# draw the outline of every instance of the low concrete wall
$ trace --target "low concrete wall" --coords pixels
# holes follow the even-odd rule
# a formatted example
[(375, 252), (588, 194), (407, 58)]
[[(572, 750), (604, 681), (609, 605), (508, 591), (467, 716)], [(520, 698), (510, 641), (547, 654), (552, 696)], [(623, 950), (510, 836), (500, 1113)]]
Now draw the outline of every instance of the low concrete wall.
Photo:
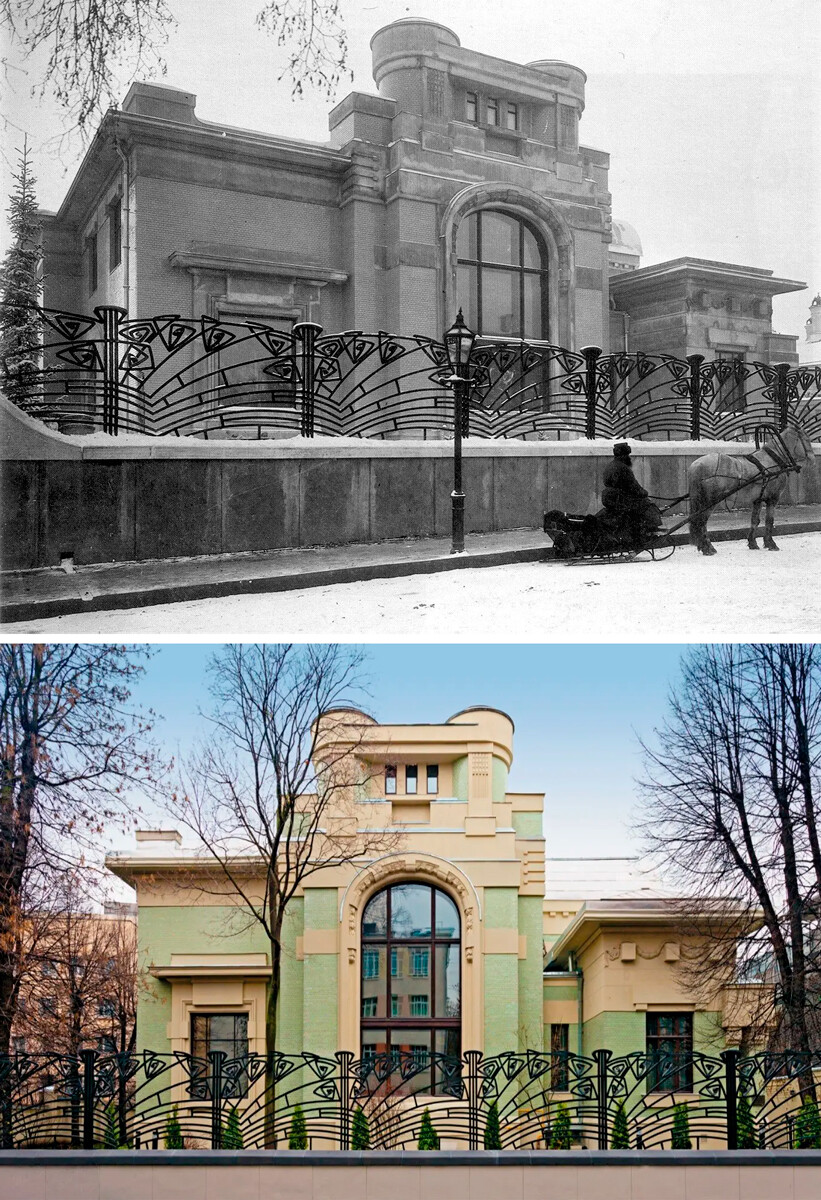
[(552, 1200), (816, 1200), (821, 1193), (821, 1151), (656, 1152), (439, 1152), (336, 1152), (194, 1151), (136, 1152), (0, 1152), (0, 1194), (4, 1200), (226, 1200), (431, 1200)]
[[(0, 403), (0, 446), (2, 450), (2, 568), (7, 570), (59, 565), (62, 555), (72, 555), (77, 565), (387, 540), (392, 538), (447, 536), (451, 521), (452, 445), (446, 442), (378, 442), (343, 439), (211, 442), (194, 439), (71, 437), (58, 434)], [(543, 510), (553, 507), (582, 513), (597, 508), (603, 470), (612, 457), (610, 443), (496, 442), (469, 440), (465, 447), (466, 531), (484, 532), (541, 527)], [(685, 493), (688, 463), (712, 448), (712, 444), (635, 443), (635, 473), (652, 495), (675, 497)], [(789, 481), (785, 503), (821, 502), (821, 458)], [(722, 444), (733, 453), (748, 453), (749, 445)]]

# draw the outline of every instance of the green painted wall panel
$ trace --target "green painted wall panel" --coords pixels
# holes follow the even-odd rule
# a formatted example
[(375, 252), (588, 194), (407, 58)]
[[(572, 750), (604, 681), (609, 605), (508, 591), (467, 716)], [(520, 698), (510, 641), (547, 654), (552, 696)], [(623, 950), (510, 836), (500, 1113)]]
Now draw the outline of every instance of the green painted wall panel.
[(338, 892), (336, 888), (320, 888), (306, 887), (304, 895), (304, 917), (305, 929), (314, 930), (323, 930), (336, 929), (339, 923), (338, 904)]
[(601, 1013), (584, 1023), (583, 1038), (583, 1054), (590, 1055), (595, 1049), (604, 1048), (612, 1050), (615, 1055), (622, 1055), (637, 1051), (644, 1051), (646, 1047), (646, 1014), (642, 1012), (625, 1012), (610, 1011)]
[(569, 982), (566, 984), (544, 985), (543, 992), (543, 997), (545, 1001), (552, 1000), (559, 1001), (576, 1000), (578, 995), (578, 985), (574, 982)]
[(304, 933), (304, 901), (299, 896), (293, 900), (285, 919), (283, 930), (281, 991), (278, 1022), (278, 1048), (286, 1053), (299, 1053), (303, 1050), (304, 964), (296, 958), (296, 940)]
[(519, 934), (526, 937), (527, 957), (518, 961), (519, 1023), (519, 1049), (541, 1049), (543, 1016), (543, 993), (542, 978), (543, 966), (541, 940), (542, 936), (542, 900), (540, 896), (518, 896)]
[(484, 908), (483, 915), (485, 928), (494, 929), (518, 929), (518, 888), (513, 886), (508, 888), (484, 888)]
[(306, 957), (304, 963), (304, 1050), (326, 1056), (333, 1056), (338, 1048), (338, 955), (317, 954)]
[(455, 760), (452, 767), (453, 775), (453, 788), (454, 796), (459, 800), (467, 802), (468, 798), (468, 758), (465, 756)]
[(490, 954), (484, 956), (485, 1051), (486, 1055), (495, 1055), (514, 1048), (518, 1042), (518, 958), (513, 955)]
[(491, 776), (492, 784), (492, 798), (494, 803), (504, 803), (507, 787), (508, 773), (506, 765), (499, 759), (494, 756), (492, 759), (492, 772)]
[(537, 812), (514, 812), (512, 816), (512, 823), (518, 837), (523, 838), (541, 838), (543, 834), (542, 819), (542, 814)]

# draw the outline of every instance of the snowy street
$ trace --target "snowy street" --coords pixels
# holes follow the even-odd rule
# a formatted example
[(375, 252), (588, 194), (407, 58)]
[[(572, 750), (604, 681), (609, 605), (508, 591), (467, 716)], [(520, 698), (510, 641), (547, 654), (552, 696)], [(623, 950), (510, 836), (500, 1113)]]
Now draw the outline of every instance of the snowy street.
[(536, 563), (447, 572), (258, 595), (247, 595), (64, 617), (4, 626), (6, 635), (54, 634), (59, 637), (123, 635), (150, 638), (195, 633), (205, 638), (244, 637), (272, 640), (563, 641), (633, 641), (816, 640), (821, 630), (821, 537), (817, 533), (780, 537), (780, 553), (750, 552), (742, 541), (721, 543), (716, 556), (706, 559), (689, 546), (679, 547), (669, 561), (609, 565)]

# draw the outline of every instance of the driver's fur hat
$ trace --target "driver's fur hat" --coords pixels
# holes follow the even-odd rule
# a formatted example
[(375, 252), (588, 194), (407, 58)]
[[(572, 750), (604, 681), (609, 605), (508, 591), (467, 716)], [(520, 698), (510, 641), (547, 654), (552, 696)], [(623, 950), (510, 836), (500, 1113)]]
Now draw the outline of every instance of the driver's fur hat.
[(631, 456), (631, 448), (628, 442), (617, 442), (613, 448), (613, 455), (618, 458), (625, 458)]

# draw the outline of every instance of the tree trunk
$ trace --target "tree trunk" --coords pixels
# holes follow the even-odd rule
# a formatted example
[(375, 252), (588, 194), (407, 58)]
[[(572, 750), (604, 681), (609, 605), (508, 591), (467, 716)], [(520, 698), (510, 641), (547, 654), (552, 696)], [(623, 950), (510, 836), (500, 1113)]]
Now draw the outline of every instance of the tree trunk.
[(278, 909), (272, 910), (277, 914), (273, 917), (269, 942), (272, 971), (266, 1006), (266, 1020), (265, 1024), (267, 1061), (265, 1107), (265, 1148), (276, 1148), (277, 1141), (276, 1130), (276, 1106), (274, 1056), (277, 1046), (277, 1031), (278, 1009), (281, 984), (281, 948), (282, 914)]

